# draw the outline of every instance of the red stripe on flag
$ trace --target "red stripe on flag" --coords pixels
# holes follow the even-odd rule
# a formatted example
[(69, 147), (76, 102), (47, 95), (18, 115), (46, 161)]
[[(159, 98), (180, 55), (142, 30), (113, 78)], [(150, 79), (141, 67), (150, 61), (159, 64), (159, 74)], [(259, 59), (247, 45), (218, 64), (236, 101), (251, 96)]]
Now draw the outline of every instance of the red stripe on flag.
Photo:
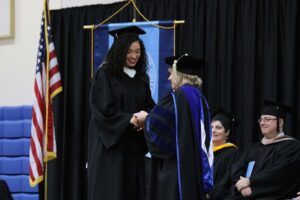
[[(32, 138), (31, 139), (31, 143), (30, 147), (33, 155), (34, 156), (34, 160), (36, 165), (38, 175), (41, 176), (43, 173), (42, 160), (39, 160), (39, 159), (35, 145), (35, 144)], [(32, 169), (32, 167), (29, 168)], [(35, 177), (32, 178), (35, 179)]]
[(50, 77), (54, 76), (55, 74), (59, 72), (59, 69), (57, 65), (51, 69), (49, 73)]
[[(38, 140), (40, 144), (44, 144), (43, 143), (43, 135), (41, 127), (39, 126), (35, 111), (33, 108), (32, 115), (32, 124), (35, 129), (35, 130), (37, 137)], [(41, 146), (42, 149), (42, 145)]]
[(59, 88), (61, 88), (61, 83), (59, 82), (57, 82), (51, 86), (50, 89), (51, 93), (55, 91)]
[(38, 80), (35, 80), (34, 89), (34, 93), (38, 104), (37, 106), (41, 109), (39, 109), (41, 113), (42, 116), (44, 116), (45, 112), (45, 105), (43, 103), (44, 101), (40, 93), (39, 92), (37, 81)]
[(51, 51), (49, 55), (50, 59), (51, 61), (51, 59), (56, 57), (56, 53), (53, 49), (53, 51)]

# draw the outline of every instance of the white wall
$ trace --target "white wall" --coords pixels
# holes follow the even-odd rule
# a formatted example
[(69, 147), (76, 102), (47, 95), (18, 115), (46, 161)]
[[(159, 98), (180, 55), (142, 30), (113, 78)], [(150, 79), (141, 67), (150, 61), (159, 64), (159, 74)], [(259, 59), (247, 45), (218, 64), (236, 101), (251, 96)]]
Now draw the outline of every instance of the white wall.
[(15, 8), (14, 12), (15, 24), (15, 35), (13, 39), (4, 39), (0, 40), (0, 106), (7, 105), (12, 105), (31, 104), (33, 93), (33, 85), (35, 64), (40, 27), (40, 23), (42, 11), (42, 1), (30, 0), (15, 0)]
[(73, 7), (86, 5), (99, 4), (105, 4), (117, 2), (123, 1), (125, 0), (62, 0), (62, 7), (64, 8), (69, 7)]
[[(13, 39), (0, 39), (0, 106), (30, 105), (32, 103), (33, 91), (33, 85), (36, 61), (37, 47), (39, 38), (41, 17), (42, 17), (43, 4), (43, 0), (14, 0), (15, 4), (14, 19), (15, 17), (15, 35)], [(50, 9), (58, 9), (66, 7), (71, 7), (94, 4), (100, 4), (116, 2), (122, 0), (50, 0)]]

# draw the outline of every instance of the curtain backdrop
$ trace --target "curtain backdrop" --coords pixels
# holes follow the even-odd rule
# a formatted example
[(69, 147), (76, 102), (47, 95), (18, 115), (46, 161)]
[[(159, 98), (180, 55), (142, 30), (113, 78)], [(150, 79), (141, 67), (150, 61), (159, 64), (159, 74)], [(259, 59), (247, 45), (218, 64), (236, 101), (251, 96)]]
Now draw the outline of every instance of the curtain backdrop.
[(293, 113), (289, 115), (286, 121), (286, 133), (300, 139), (299, 125), (300, 115), (299, 97), (300, 75), (300, 45), (300, 3), (296, 0), (209, 0), (207, 3), (207, 10), (206, 43), (205, 53), (207, 71), (205, 81), (207, 88), (206, 93), (211, 107), (222, 106), (228, 110), (235, 112), (242, 122), (233, 138), (236, 143), (243, 149), (261, 138), (257, 121), (263, 104), (263, 99), (277, 100), (293, 106)]
[[(151, 20), (185, 20), (185, 24), (179, 25), (177, 29), (176, 42), (176, 53), (180, 55), (186, 52), (193, 56), (205, 59), (206, 66), (204, 70), (204, 92), (212, 110), (219, 106), (235, 113), (242, 123), (231, 138), (242, 150), (261, 138), (257, 121), (262, 105), (263, 99), (276, 99), (293, 106), (293, 113), (288, 116), (286, 124), (286, 133), (300, 139), (300, 108), (299, 104), (300, 100), (300, 61), (300, 3), (296, 0), (149, 0), (145, 1), (137, 0), (137, 3), (143, 14)], [(52, 11), (52, 27), (63, 83), (63, 92), (55, 97), (54, 104), (58, 158), (48, 163), (48, 200), (84, 200), (86, 193), (86, 182), (85, 169), (87, 138), (89, 118), (90, 61), (90, 32), (82, 29), (83, 25), (99, 23), (125, 4), (122, 2), (109, 5), (97, 5)], [(132, 20), (132, 6), (130, 6), (108, 22), (127, 22)]]

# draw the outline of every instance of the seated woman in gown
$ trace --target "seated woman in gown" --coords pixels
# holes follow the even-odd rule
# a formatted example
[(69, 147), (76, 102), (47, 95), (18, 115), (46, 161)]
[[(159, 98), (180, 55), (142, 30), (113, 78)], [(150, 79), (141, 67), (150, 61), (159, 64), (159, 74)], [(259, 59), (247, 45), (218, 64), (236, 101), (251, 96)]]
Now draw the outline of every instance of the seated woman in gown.
[(230, 113), (222, 108), (217, 108), (212, 114), (212, 119), (211, 123), (212, 135), (213, 146), (214, 158), (213, 168), (214, 176), (214, 186), (213, 190), (209, 193), (210, 199), (218, 200), (222, 199), (223, 200), (231, 196), (231, 167), (233, 163), (237, 161), (240, 155), (240, 152), (238, 148), (235, 144), (228, 142), (230, 135), (234, 134), (235, 127), (239, 124), (239, 120)]

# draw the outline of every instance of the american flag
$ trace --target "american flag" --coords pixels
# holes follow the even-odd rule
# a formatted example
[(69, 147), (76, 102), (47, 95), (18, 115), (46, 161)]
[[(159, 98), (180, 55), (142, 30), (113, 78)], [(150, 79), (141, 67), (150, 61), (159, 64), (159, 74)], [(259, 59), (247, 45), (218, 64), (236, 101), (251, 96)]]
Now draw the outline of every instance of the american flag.
[(38, 51), (34, 87), (34, 98), (32, 112), (31, 138), (30, 141), (30, 164), (29, 168), (30, 184), (33, 187), (44, 179), (44, 163), (52, 159), (56, 158), (56, 147), (55, 132), (52, 108), (52, 98), (57, 94), (62, 91), (61, 78), (59, 70), (53, 41), (51, 33), (51, 28), (49, 22), (47, 1), (45, 1), (44, 9), (41, 26), (41, 30)]

